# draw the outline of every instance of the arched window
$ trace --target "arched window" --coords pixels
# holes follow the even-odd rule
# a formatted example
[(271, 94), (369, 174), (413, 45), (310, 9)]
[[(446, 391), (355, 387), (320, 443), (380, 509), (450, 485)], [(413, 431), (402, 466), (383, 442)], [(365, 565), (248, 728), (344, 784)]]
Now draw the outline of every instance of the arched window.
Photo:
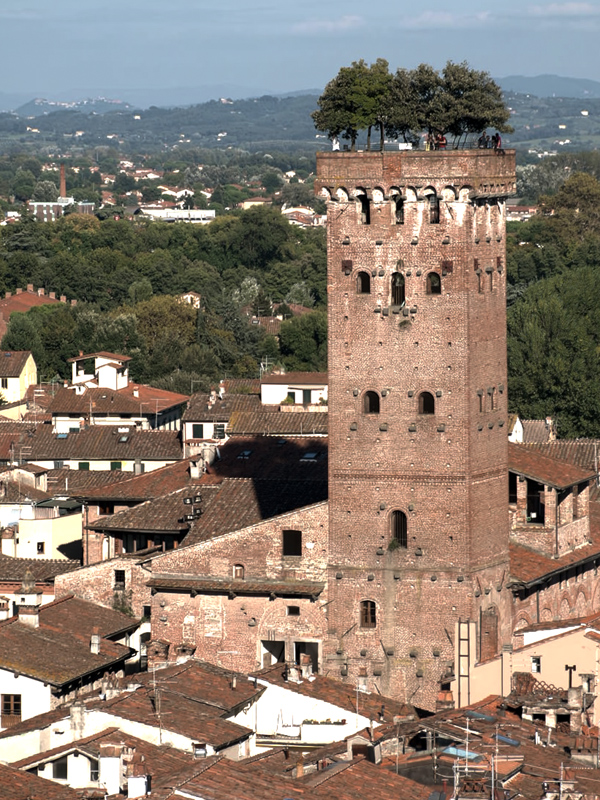
[(400, 273), (396, 272), (391, 275), (391, 304), (394, 306), (403, 306), (405, 302), (405, 277)]
[(440, 219), (439, 198), (434, 194), (428, 195), (429, 205), (429, 220), (431, 224), (438, 224)]
[(245, 570), (243, 565), (239, 564), (235, 564), (233, 567), (233, 579), (243, 580), (245, 575)]
[(379, 414), (380, 410), (380, 398), (377, 392), (371, 391), (367, 391), (364, 396), (363, 400), (364, 406), (363, 406), (365, 414)]
[(365, 272), (359, 272), (357, 275), (357, 294), (369, 294), (371, 290), (371, 279), (369, 273)]
[(361, 224), (370, 224), (370, 205), (369, 198), (364, 194), (357, 195), (357, 199), (360, 204), (361, 208)]
[(428, 415), (433, 415), (435, 412), (435, 400), (433, 395), (429, 392), (424, 391), (419, 396), (419, 414)]
[(430, 272), (427, 276), (427, 294), (433, 295), (437, 295), (441, 294), (441, 279), (439, 274), (435, 272)]
[(405, 512), (398, 510), (392, 511), (391, 520), (391, 535), (396, 547), (406, 549), (407, 547), (407, 518)]
[(376, 605), (374, 601), (369, 600), (365, 600), (360, 602), (360, 628), (376, 628)]
[(404, 201), (402, 197), (397, 196), (395, 199), (395, 218), (396, 224), (404, 224)]

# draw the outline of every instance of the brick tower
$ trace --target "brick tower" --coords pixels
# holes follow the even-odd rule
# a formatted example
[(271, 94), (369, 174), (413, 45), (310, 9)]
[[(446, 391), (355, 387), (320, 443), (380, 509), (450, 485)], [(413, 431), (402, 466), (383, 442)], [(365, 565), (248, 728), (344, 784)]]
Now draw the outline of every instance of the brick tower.
[(464, 656), (483, 658), (494, 654), (510, 634), (510, 592), (508, 588), (508, 513), (505, 252), (505, 198), (515, 190), (515, 152), (465, 151), (339, 152), (318, 154), (316, 190), (328, 201), (329, 403), (329, 511), (328, 639), (324, 648), (324, 668), (356, 685), (402, 697), (422, 707), (434, 708), (438, 694), (456, 669), (454, 644), (459, 621), (476, 623), (477, 653)]

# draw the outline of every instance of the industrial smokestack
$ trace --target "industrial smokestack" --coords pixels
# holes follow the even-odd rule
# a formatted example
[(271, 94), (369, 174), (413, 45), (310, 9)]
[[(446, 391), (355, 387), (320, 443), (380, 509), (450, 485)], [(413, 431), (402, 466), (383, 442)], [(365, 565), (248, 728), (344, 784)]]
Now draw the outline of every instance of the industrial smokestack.
[(63, 162), (60, 167), (60, 197), (66, 197), (66, 187), (65, 166)]

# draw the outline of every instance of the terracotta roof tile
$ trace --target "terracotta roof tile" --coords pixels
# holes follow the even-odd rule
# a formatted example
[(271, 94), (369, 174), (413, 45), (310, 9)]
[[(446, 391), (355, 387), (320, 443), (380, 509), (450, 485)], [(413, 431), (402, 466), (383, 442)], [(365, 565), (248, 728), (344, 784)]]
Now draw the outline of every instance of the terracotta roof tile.
[(132, 360), (131, 356), (113, 353), (105, 351), (99, 351), (94, 353), (86, 354), (81, 353), (80, 355), (67, 359), (68, 363), (71, 363), (83, 360), (93, 359), (100, 357), (105, 359), (108, 358), (112, 360), (123, 362), (127, 362)]
[(189, 576), (179, 576), (175, 579), (169, 575), (155, 574), (145, 585), (161, 590), (193, 590), (209, 594), (214, 593), (220, 594), (251, 595), (306, 596), (315, 597), (321, 594), (326, 586), (322, 583), (305, 581), (247, 580), (225, 580), (217, 578)]
[[(324, 501), (327, 496), (327, 484), (323, 481), (298, 481), (227, 478), (217, 485), (217, 490), (201, 517), (193, 525), (181, 545), (188, 546), (233, 531), (250, 526), (259, 522), (296, 509)], [(203, 494), (209, 486), (200, 488)]]
[(0, 553), (0, 581), (9, 581), (14, 582), (23, 580), (25, 573), (30, 572), (36, 581), (49, 583), (54, 581), (55, 576), (80, 568), (80, 562), (64, 559), (58, 559), (16, 558)]
[(326, 436), (328, 431), (328, 413), (307, 411), (291, 412), (273, 411), (272, 406), (266, 407), (262, 406), (254, 411), (236, 411), (231, 414), (228, 432), (231, 436), (236, 435), (253, 436), (257, 435), (268, 436)]
[(547, 420), (521, 420), (523, 428), (523, 439), (524, 443), (547, 443), (553, 434), (552, 426), (545, 421)]
[(0, 351), (0, 377), (7, 378), (16, 378), (20, 376), (28, 359), (31, 355), (31, 351)]
[(70, 788), (6, 765), (0, 764), (0, 800), (79, 800), (80, 796), (78, 792)]
[(356, 713), (358, 703), (359, 713), (377, 721), (393, 723), (395, 717), (401, 717), (407, 720), (418, 718), (415, 709), (411, 706), (387, 696), (371, 693), (357, 692), (354, 686), (324, 675), (317, 674), (308, 679), (303, 679), (299, 682), (286, 679), (286, 672), (285, 665), (277, 664), (253, 673), (254, 676), (271, 684), (282, 687), (300, 695), (330, 703), (350, 714)]
[(210, 395), (198, 393), (191, 397), (187, 408), (182, 417), (184, 422), (203, 421), (228, 422), (232, 413), (236, 411), (258, 409), (260, 405), (260, 397), (255, 394), (242, 394), (226, 393), (222, 399), (218, 398), (209, 406)]
[(182, 405), (188, 401), (190, 396), (141, 384), (128, 383), (130, 384), (126, 387), (117, 391), (119, 395), (130, 398), (137, 404), (138, 408), (142, 406), (144, 414), (157, 413), (176, 406)]
[(264, 375), (261, 380), (261, 385), (268, 385), (272, 384), (283, 385), (309, 385), (316, 386), (327, 385), (328, 381), (328, 374), (325, 372), (291, 372), (284, 374), (274, 374)]
[[(184, 504), (184, 498), (194, 498), (200, 491), (196, 488), (187, 489), (183, 488), (166, 495), (143, 502), (135, 506), (116, 513), (110, 516), (99, 518), (89, 526), (92, 530), (115, 531), (186, 532), (190, 529), (191, 522), (184, 517), (191, 512), (193, 506)], [(215, 487), (209, 487), (208, 490), (202, 490), (202, 508), (206, 507), (215, 492)]]
[[(56, 604), (49, 604), (40, 608), (40, 624), (37, 628), (19, 621), (14, 617), (0, 624), (0, 667), (46, 682), (57, 687), (67, 684), (92, 672), (118, 668), (131, 654), (131, 649), (104, 638), (100, 639), (100, 653), (91, 653), (90, 638), (95, 622), (84, 632), (76, 617), (69, 614), (70, 605), (63, 605), (64, 614), (62, 625), (56, 628), (57, 613), (50, 608)], [(51, 619), (53, 624), (47, 624), (46, 619)]]
[(246, 437), (241, 435), (230, 438), (219, 450), (220, 458), (209, 467), (209, 475), (227, 477), (255, 477), (260, 479), (323, 481), (327, 481), (328, 441), (326, 437), (295, 437), (256, 436)]
[(566, 461), (534, 450), (521, 444), (509, 443), (509, 470), (548, 485), (558, 488), (566, 488), (575, 484), (590, 480), (595, 474), (593, 470), (584, 469)]
[[(24, 444), (31, 448), (26, 460), (37, 462), (57, 460), (133, 460), (137, 458), (175, 461), (181, 459), (181, 445), (178, 431), (150, 430), (137, 430), (134, 425), (122, 426), (95, 425), (64, 435), (54, 433), (51, 427), (44, 425), (37, 428), (32, 436), (22, 437)], [(129, 427), (129, 433), (122, 432), (124, 427)]]

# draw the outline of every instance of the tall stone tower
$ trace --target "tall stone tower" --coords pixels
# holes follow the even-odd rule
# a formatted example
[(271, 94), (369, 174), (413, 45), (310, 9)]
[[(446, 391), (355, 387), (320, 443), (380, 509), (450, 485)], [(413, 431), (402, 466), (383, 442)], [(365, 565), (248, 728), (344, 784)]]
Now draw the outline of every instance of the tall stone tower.
[(423, 152), (336, 152), (317, 155), (317, 190), (328, 202), (329, 404), (329, 520), (328, 639), (324, 648), (324, 669), (366, 688), (405, 698), (422, 707), (434, 708), (439, 690), (448, 688), (455, 670), (455, 640), (466, 621), (476, 625), (477, 653), (462, 653), (468, 658), (491, 656), (510, 635), (510, 593), (506, 587), (508, 576), (508, 531), (505, 198), (515, 190), (515, 151), (466, 150)]

